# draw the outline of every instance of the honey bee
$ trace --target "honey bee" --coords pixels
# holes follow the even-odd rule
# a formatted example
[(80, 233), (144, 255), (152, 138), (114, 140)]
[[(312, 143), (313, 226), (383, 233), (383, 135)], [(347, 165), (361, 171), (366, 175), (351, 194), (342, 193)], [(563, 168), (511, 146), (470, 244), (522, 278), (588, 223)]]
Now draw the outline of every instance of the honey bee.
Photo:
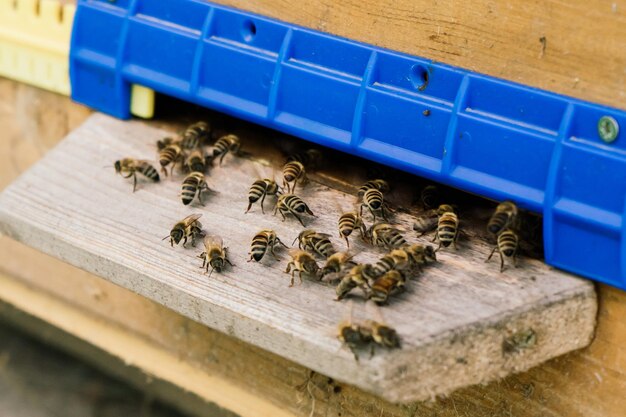
[(380, 258), (378, 262), (374, 265), (377, 275), (381, 276), (389, 271), (394, 269), (403, 272), (408, 270), (412, 265), (413, 259), (409, 253), (406, 249), (395, 249)]
[(213, 158), (220, 158), (219, 162), (221, 166), (224, 157), (230, 152), (236, 155), (239, 151), (241, 145), (239, 137), (233, 134), (229, 134), (219, 138), (214, 145), (213, 150)]
[(495, 211), (489, 220), (487, 228), (490, 233), (497, 235), (502, 231), (516, 224), (518, 219), (518, 208), (515, 203), (508, 201), (504, 201), (497, 206)]
[(205, 251), (201, 253), (198, 257), (203, 259), (203, 263), (201, 268), (206, 268), (205, 274), (209, 272), (209, 267), (211, 267), (211, 272), (209, 273), (209, 277), (215, 269), (218, 273), (222, 271), (227, 263), (232, 267), (233, 265), (227, 256), (227, 248), (223, 248), (223, 241), (221, 237), (215, 236), (207, 236), (204, 240)]
[(166, 167), (170, 164), (172, 164), (171, 171), (172, 175), (175, 166), (181, 159), (182, 155), (182, 149), (177, 143), (173, 143), (163, 148), (159, 153), (159, 162), (161, 166), (161, 172), (167, 177), (167, 172)]
[(261, 203), (262, 213), (264, 213), (264, 201), (266, 196), (278, 194), (280, 192), (279, 187), (275, 181), (271, 179), (266, 178), (264, 179), (259, 179), (254, 182), (250, 188), (248, 194), (248, 199), (249, 203), (246, 211), (244, 212), (247, 213), (251, 209), (252, 205), (260, 199)]
[(160, 179), (158, 172), (149, 162), (130, 158), (126, 158), (115, 161), (114, 166), (116, 173), (122, 175), (123, 178), (128, 178), (133, 177), (133, 192), (136, 192), (137, 178), (137, 172), (154, 182), (158, 182)]
[(371, 285), (371, 290), (369, 294), (369, 298), (378, 304), (383, 304), (387, 303), (389, 296), (404, 290), (406, 279), (403, 273), (397, 270), (392, 269), (375, 280)]
[(202, 225), (198, 220), (203, 214), (193, 214), (186, 217), (174, 225), (170, 232), (170, 235), (162, 239), (164, 240), (170, 237), (170, 242), (172, 247), (176, 244), (178, 245), (182, 239), (184, 248), (189, 238), (190, 238), (194, 247), (196, 243), (196, 238), (205, 236), (202, 230)]
[(323, 278), (331, 274), (338, 274), (342, 272), (345, 268), (355, 266), (356, 264), (352, 259), (354, 255), (350, 255), (349, 253), (345, 252), (337, 252), (327, 258), (326, 262), (321, 271), (321, 277)]
[(400, 339), (395, 329), (390, 327), (385, 324), (370, 320), (368, 320), (365, 324), (361, 326), (361, 332), (366, 336), (370, 336), (375, 344), (388, 348), (400, 348), (401, 346)]
[(253, 260), (259, 262), (264, 257), (268, 250), (273, 255), (275, 259), (278, 259), (274, 251), (274, 247), (278, 244), (280, 244), (286, 248), (287, 246), (277, 237), (276, 233), (272, 230), (262, 230), (253, 237), (251, 246), (250, 257), (249, 262)]
[(359, 188), (358, 193), (359, 198), (363, 198), (366, 192), (372, 189), (380, 191), (382, 193), (387, 193), (390, 189), (389, 183), (382, 179), (373, 179), (375, 180), (370, 180), (365, 183)]
[(188, 156), (185, 161), (185, 167), (188, 172), (196, 172), (205, 173), (208, 168), (212, 162), (212, 158), (206, 155), (202, 148), (197, 148), (190, 152)]
[(189, 205), (197, 195), (199, 200), (202, 205), (204, 205), (202, 197), (202, 193), (205, 191), (212, 191), (208, 186), (206, 182), (204, 174), (200, 172), (192, 172), (185, 177), (182, 184), (182, 191), (181, 195), (182, 201), (184, 205)]
[(438, 187), (433, 185), (429, 185), (424, 188), (421, 193), (420, 197), (422, 204), (425, 209), (432, 209), (438, 207), (440, 199), (440, 195)]
[(302, 164), (305, 168), (309, 169), (313, 169), (319, 166), (323, 158), (322, 154), (319, 150), (315, 149), (309, 149), (304, 152), (293, 154), (288, 157), (286, 162), (298, 162)]
[(380, 213), (380, 214), (385, 220), (387, 219), (386, 212), (386, 205), (383, 194), (380, 190), (373, 188), (369, 188), (364, 192), (363, 196), (363, 200), (360, 207), (360, 215), (362, 216), (364, 206), (367, 207), (373, 217), (373, 221), (376, 222), (376, 213)]
[(363, 291), (367, 292), (369, 288), (369, 280), (374, 280), (376, 276), (376, 273), (372, 265), (368, 264), (358, 264), (350, 269), (350, 271), (341, 279), (336, 288), (337, 301), (341, 300), (347, 296), (350, 291), (357, 287), (361, 288)]
[(442, 246), (447, 247), (453, 244), (454, 248), (457, 249), (456, 242), (458, 235), (458, 226), (459, 222), (456, 213), (453, 211), (447, 211), (449, 207), (451, 209), (453, 208), (443, 204), (439, 209), (440, 215), (439, 215), (437, 231), (433, 240), (439, 239), (439, 245), (435, 252), (439, 250)]
[(390, 224), (386, 223), (376, 223), (367, 230), (366, 234), (371, 244), (382, 247), (391, 248), (398, 248), (407, 244), (407, 242), (401, 233), (401, 231)]
[(438, 221), (438, 217), (435, 213), (435, 215), (427, 215), (421, 216), (416, 218), (413, 225), (413, 230), (419, 233), (418, 237), (430, 232), (437, 228)]
[[(289, 192), (295, 191), (295, 188), (298, 181), (302, 184), (306, 181), (306, 173), (304, 165), (300, 162), (296, 161), (292, 161), (286, 163), (283, 167), (283, 187)], [(292, 189), (291, 183), (293, 183), (293, 187)]]
[(180, 144), (182, 148), (188, 150), (195, 149), (200, 147), (206, 142), (210, 135), (211, 129), (209, 124), (201, 121), (202, 122), (197, 122), (189, 126), (184, 130)]
[(429, 263), (436, 262), (437, 260), (435, 251), (432, 246), (428, 245), (417, 244), (407, 245), (404, 249), (412, 260), (413, 265), (421, 269), (421, 268)]
[(319, 255), (325, 258), (328, 258), (336, 252), (330, 240), (328, 234), (315, 232), (316, 231), (308, 229), (303, 231), (302, 231), (294, 241), (294, 245), (297, 240), (298, 242), (298, 248), (306, 250), (310, 250)]
[(307, 213), (308, 214), (315, 217), (313, 213), (304, 201), (295, 195), (293, 194), (282, 194), (278, 199), (277, 203), (275, 207), (274, 216), (278, 210), (280, 212), (284, 221), (286, 217), (285, 216), (286, 213), (290, 213), (305, 227), (304, 223), (298, 215), (299, 214)]
[(300, 282), (302, 282), (302, 274), (304, 273), (310, 275), (316, 276), (319, 270), (319, 266), (311, 254), (302, 250), (297, 250), (293, 249), (288, 252), (292, 259), (288, 264), (285, 273), (291, 273), (290, 287), (294, 286), (295, 272), (299, 273)]
[(516, 255), (518, 247), (519, 239), (516, 233), (512, 229), (508, 229), (503, 231), (498, 235), (497, 240), (497, 244), (494, 248), (489, 256), (485, 262), (488, 262), (491, 258), (497, 249), (500, 256), (501, 262), (501, 267), (500, 272), (504, 272), (504, 258), (512, 259), (511, 260), (514, 266), (516, 266)]
[(365, 238), (365, 225), (360, 215), (356, 212), (349, 212), (347, 213), (343, 213), (338, 220), (339, 236), (345, 239), (345, 240), (349, 248), (349, 240), (348, 238), (355, 229), (359, 229), (361, 234), (361, 238)]

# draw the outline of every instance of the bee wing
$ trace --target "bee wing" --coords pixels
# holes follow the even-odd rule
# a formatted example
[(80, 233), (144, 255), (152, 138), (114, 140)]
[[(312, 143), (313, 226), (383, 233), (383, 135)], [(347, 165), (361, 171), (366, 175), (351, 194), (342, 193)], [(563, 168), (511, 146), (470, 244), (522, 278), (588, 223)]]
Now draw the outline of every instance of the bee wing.
[(320, 232), (316, 232), (315, 235), (316, 237), (325, 238), (331, 238), (332, 236), (331, 234)]
[(214, 246), (221, 248), (223, 247), (223, 239), (219, 236), (211, 235), (209, 235), (205, 237), (204, 241), (205, 247), (209, 248), (210, 247), (216, 247)]
[(197, 214), (192, 214), (186, 217), (182, 220), (182, 222), (188, 225), (196, 221), (203, 216), (202, 215), (200, 212), (200, 214), (196, 213)]

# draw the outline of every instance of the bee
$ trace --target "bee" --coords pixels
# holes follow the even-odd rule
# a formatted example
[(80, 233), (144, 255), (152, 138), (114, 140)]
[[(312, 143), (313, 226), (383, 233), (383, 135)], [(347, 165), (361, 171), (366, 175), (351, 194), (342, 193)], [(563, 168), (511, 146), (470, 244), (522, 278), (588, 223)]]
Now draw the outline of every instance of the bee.
[(420, 234), (417, 236), (421, 236), (434, 230), (437, 228), (438, 220), (438, 215), (425, 215), (416, 218), (413, 225), (413, 229)]
[(259, 179), (254, 182), (250, 188), (248, 194), (248, 199), (249, 203), (246, 211), (244, 212), (246, 213), (251, 209), (252, 205), (260, 199), (261, 203), (262, 213), (264, 213), (264, 200), (266, 196), (278, 194), (280, 192), (279, 187), (275, 181), (271, 179), (266, 178), (264, 179)]
[(133, 192), (136, 192), (137, 178), (137, 172), (154, 182), (158, 182), (160, 179), (158, 172), (149, 162), (130, 158), (126, 158), (115, 161), (114, 166), (116, 173), (122, 175), (123, 178), (128, 178), (133, 177)]
[(350, 291), (357, 287), (361, 288), (365, 293), (370, 288), (369, 280), (374, 280), (376, 276), (375, 270), (371, 264), (358, 264), (350, 269), (350, 271), (341, 279), (336, 288), (337, 301), (341, 300), (347, 296)]
[(371, 244), (382, 247), (391, 248), (398, 248), (407, 244), (407, 242), (402, 235), (400, 230), (387, 223), (376, 223), (370, 227), (366, 233)]
[(360, 360), (357, 353), (357, 349), (362, 349), (370, 345), (373, 339), (371, 332), (363, 332), (361, 326), (348, 321), (340, 324), (338, 330), (338, 334), (337, 336), (340, 341), (348, 347), (353, 354), (356, 361)]
[(361, 326), (361, 332), (366, 338), (368, 335), (375, 344), (388, 348), (401, 348), (400, 338), (397, 334), (396, 330), (386, 325), (372, 320), (369, 320)]
[(488, 262), (491, 258), (496, 250), (498, 250), (500, 256), (501, 262), (501, 267), (500, 272), (503, 272), (504, 268), (504, 258), (508, 258), (512, 260), (513, 265), (516, 266), (516, 255), (518, 247), (519, 239), (516, 233), (512, 229), (507, 229), (500, 233), (497, 238), (497, 244), (494, 248), (489, 256), (485, 262)]
[(290, 155), (287, 159), (286, 163), (293, 162), (298, 162), (308, 169), (313, 169), (319, 166), (323, 158), (322, 154), (319, 150), (315, 149), (309, 149), (304, 152), (300, 152), (295, 154)]
[(326, 262), (321, 271), (321, 277), (323, 278), (330, 274), (337, 274), (343, 271), (347, 267), (356, 265), (356, 263), (352, 260), (353, 256), (346, 252), (337, 252), (327, 258)]
[(497, 206), (488, 223), (487, 229), (491, 234), (498, 235), (502, 231), (516, 223), (518, 219), (518, 208), (515, 203), (508, 201), (504, 201)]
[(224, 157), (230, 152), (236, 155), (239, 151), (241, 145), (239, 137), (233, 134), (229, 134), (219, 138), (214, 145), (213, 150), (213, 158), (220, 158), (219, 162), (221, 166)]
[(382, 275), (393, 269), (400, 271), (404, 271), (409, 270), (412, 264), (413, 259), (409, 253), (406, 249), (395, 249), (380, 258), (378, 262), (374, 265), (377, 275)]
[(433, 185), (429, 185), (422, 189), (420, 196), (420, 199), (424, 208), (427, 209), (432, 209), (438, 206), (440, 199), (440, 195), (438, 187)]
[(202, 230), (202, 225), (198, 220), (203, 214), (193, 214), (186, 217), (174, 225), (170, 232), (170, 235), (162, 239), (164, 240), (170, 237), (170, 242), (172, 247), (176, 244), (178, 245), (182, 239), (184, 248), (188, 239), (191, 238), (192, 246), (195, 246), (196, 238), (205, 236)]
[(375, 180), (370, 180), (365, 183), (359, 188), (358, 193), (359, 198), (363, 198), (365, 194), (368, 190), (373, 189), (380, 191), (382, 193), (387, 193), (390, 189), (389, 183), (382, 179), (373, 179)]
[(371, 285), (371, 290), (369, 294), (369, 298), (378, 304), (383, 304), (387, 303), (389, 296), (404, 290), (406, 279), (403, 273), (397, 270), (392, 269), (375, 280)]
[(365, 234), (365, 225), (360, 215), (356, 212), (350, 212), (346, 213), (343, 213), (338, 220), (339, 236), (345, 239), (345, 240), (349, 248), (349, 240), (348, 238), (355, 229), (359, 229), (361, 234), (361, 238), (364, 238)]
[(336, 252), (327, 234), (323, 233), (318, 233), (312, 230), (308, 229), (303, 231), (302, 231), (294, 241), (294, 245), (297, 240), (298, 242), (298, 248), (306, 250), (308, 249), (325, 258), (328, 258)]
[(171, 173), (173, 173), (174, 168), (177, 162), (179, 162), (182, 156), (182, 149), (177, 143), (172, 143), (163, 148), (159, 153), (159, 162), (161, 166), (161, 172), (167, 177), (167, 171), (166, 169), (167, 165), (172, 164)]
[(222, 271), (227, 263), (232, 267), (233, 265), (227, 256), (227, 248), (223, 248), (223, 241), (221, 237), (215, 236), (207, 236), (204, 240), (205, 251), (201, 253), (198, 257), (203, 259), (203, 263), (201, 268), (207, 268), (205, 273), (209, 273), (209, 267), (211, 267), (211, 271), (209, 274), (209, 278), (214, 269), (218, 273)]
[(448, 247), (451, 243), (456, 250), (456, 241), (458, 237), (458, 225), (459, 223), (458, 218), (454, 211), (445, 211), (451, 206), (444, 207), (443, 205), (439, 207), (440, 215), (438, 221), (437, 233), (435, 235), (433, 241), (439, 238), (439, 247), (434, 251), (438, 251), (442, 247)]
[(416, 244), (406, 246), (404, 249), (407, 253), (411, 259), (412, 263), (420, 269), (429, 263), (436, 262), (437, 260), (435, 251), (431, 245), (424, 245), (416, 243)]
[(307, 213), (308, 214), (315, 217), (313, 213), (304, 201), (295, 195), (293, 194), (282, 194), (278, 199), (277, 203), (275, 207), (274, 216), (278, 210), (280, 212), (284, 222), (286, 213), (290, 213), (305, 227), (304, 223), (298, 215), (299, 214)]
[(182, 201), (184, 205), (189, 205), (197, 195), (199, 200), (202, 205), (204, 205), (202, 198), (202, 193), (205, 191), (211, 191), (206, 182), (204, 174), (200, 172), (192, 172), (185, 177), (182, 184), (182, 191), (181, 195)]
[(189, 150), (198, 148), (202, 146), (210, 136), (211, 130), (209, 123), (202, 122), (197, 122), (187, 127), (182, 134), (182, 138), (180, 143), (182, 148)]
[(204, 173), (212, 162), (212, 158), (205, 154), (204, 150), (201, 148), (197, 148), (192, 151), (188, 156), (185, 161), (184, 165), (188, 172), (197, 172)]
[(171, 137), (164, 137), (166, 138), (161, 139), (156, 142), (158, 152), (159, 151), (160, 151), (172, 144), (176, 144), (180, 143), (178, 141)]
[(278, 259), (274, 251), (275, 245), (280, 244), (285, 247), (287, 247), (277, 236), (273, 230), (262, 230), (253, 237), (251, 246), (250, 257), (249, 262), (253, 260), (259, 262), (265, 255), (269, 249), (270, 253), (274, 256), (275, 259)]
[(373, 221), (376, 222), (376, 213), (379, 212), (383, 218), (383, 219), (387, 219), (385, 212), (386, 212), (386, 205), (383, 194), (379, 189), (371, 188), (367, 189), (363, 195), (363, 200), (360, 207), (360, 214), (362, 217), (363, 208), (367, 207), (373, 217)]
[(319, 272), (319, 267), (312, 255), (305, 251), (292, 249), (289, 252), (291, 259), (286, 268), (285, 273), (291, 273), (290, 287), (294, 286), (295, 272), (299, 273), (300, 282), (302, 282), (302, 273), (315, 276)]
[[(283, 167), (283, 186), (289, 192), (295, 191), (295, 188), (298, 181), (302, 184), (306, 181), (306, 173), (304, 165), (300, 162), (296, 161), (292, 161), (286, 163)], [(293, 183), (293, 188), (291, 187), (291, 183)]]

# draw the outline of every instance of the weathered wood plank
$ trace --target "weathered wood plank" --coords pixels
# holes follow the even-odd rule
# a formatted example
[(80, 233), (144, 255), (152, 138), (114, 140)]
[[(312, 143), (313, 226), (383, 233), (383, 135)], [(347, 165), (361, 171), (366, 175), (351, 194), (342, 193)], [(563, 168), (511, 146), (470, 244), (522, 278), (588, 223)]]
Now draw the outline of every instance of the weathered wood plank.
[[(457, 253), (447, 252), (441, 255), (442, 262), (429, 270), (397, 302), (382, 311), (387, 322), (396, 328), (404, 340), (403, 350), (383, 353), (356, 363), (349, 352), (341, 349), (334, 335), (337, 323), (347, 316), (346, 304), (334, 302), (332, 288), (310, 281), (289, 290), (287, 276), (281, 273), (285, 263), (267, 266), (246, 263), (249, 240), (258, 228), (273, 227), (286, 242), (295, 237), (301, 228), (292, 218), (283, 223), (270, 215), (262, 216), (257, 208), (253, 214), (244, 215), (246, 191), (256, 173), (250, 161), (230, 159), (211, 174), (210, 182), (217, 191), (205, 208), (193, 209), (204, 213), (203, 222), (209, 233), (219, 232), (224, 238), (236, 267), (223, 274), (215, 274), (209, 279), (200, 273), (196, 250), (171, 249), (162, 239), (174, 222), (192, 212), (178, 201), (179, 182), (166, 181), (161, 184), (141, 184), (138, 193), (130, 193), (132, 185), (101, 167), (124, 155), (153, 158), (153, 142), (164, 133), (136, 122), (125, 123), (97, 114), (2, 194), (0, 201), (0, 215), (3, 231), (16, 239), (58, 257), (167, 306), (195, 320), (311, 368), (394, 401), (425, 399), (464, 386), (523, 370), (552, 357), (588, 344), (594, 328), (596, 304), (592, 284), (546, 267), (540, 261), (524, 260), (522, 267), (502, 274), (482, 262), (490, 249), (483, 241), (471, 240)], [(355, 198), (313, 182), (302, 195), (320, 217), (310, 224), (321, 231), (334, 232), (337, 212), (331, 201), (350, 208)], [(514, 354), (503, 353), (503, 341), (513, 334), (531, 329), (537, 334), (537, 345)], [(361, 246), (360, 260), (372, 260), (381, 254)], [(363, 319), (372, 314), (360, 304), (355, 307), (357, 318)], [(406, 225), (411, 220), (404, 214), (395, 220)]]
[(473, 0), (470, 4), (461, 0), (378, 0), (351, 1), (313, 0), (296, 2), (288, 0), (265, 0), (252, 2), (244, 0), (216, 0), (221, 4), (232, 6), (337, 35), (412, 54), (528, 85), (624, 109), (626, 77), (626, 5), (625, 1), (579, 0), (536, 0), (501, 3), (490, 0)]

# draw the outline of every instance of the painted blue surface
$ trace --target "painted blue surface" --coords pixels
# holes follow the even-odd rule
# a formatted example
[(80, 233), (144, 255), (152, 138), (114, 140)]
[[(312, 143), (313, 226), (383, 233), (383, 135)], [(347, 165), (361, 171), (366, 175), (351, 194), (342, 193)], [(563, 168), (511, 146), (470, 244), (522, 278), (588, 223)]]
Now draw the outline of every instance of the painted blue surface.
[[(75, 19), (70, 58), (70, 71), (73, 99), (119, 118), (129, 118), (130, 83), (137, 83), (161, 92), (413, 173), (496, 200), (512, 199), (525, 208), (544, 214), (545, 261), (560, 268), (626, 289), (626, 116), (624, 112), (527, 87), (426, 60), (323, 34), (249, 13), (196, 0), (79, 0)], [(623, 129), (619, 138), (609, 146), (600, 141), (596, 122), (606, 114), (615, 118)]]

